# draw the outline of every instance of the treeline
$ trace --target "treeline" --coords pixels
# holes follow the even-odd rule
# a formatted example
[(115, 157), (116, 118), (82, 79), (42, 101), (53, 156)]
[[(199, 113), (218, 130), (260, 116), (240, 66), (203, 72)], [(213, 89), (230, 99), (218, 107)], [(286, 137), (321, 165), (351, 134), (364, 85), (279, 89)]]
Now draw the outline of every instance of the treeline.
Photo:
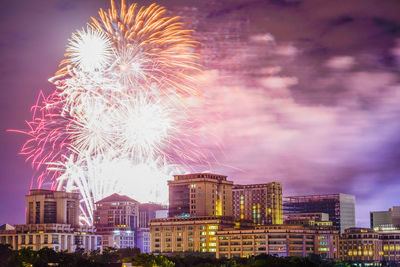
[(103, 254), (96, 250), (85, 254), (83, 250), (78, 249), (73, 253), (68, 253), (63, 251), (57, 252), (49, 248), (44, 248), (38, 251), (33, 251), (32, 249), (24, 248), (14, 252), (9, 245), (0, 245), (0, 267), (23, 267), (27, 266), (36, 267), (58, 266), (63, 267), (84, 267), (98, 266), (101, 267), (121, 266), (121, 262), (130, 262), (133, 266), (154, 267), (152, 266), (169, 267), (210, 267), (214, 266), (229, 267), (242, 267), (249, 266), (256, 267), (260, 266), (279, 267), (290, 267), (294, 266), (303, 267), (344, 267), (349, 265), (332, 261), (324, 260), (315, 255), (306, 258), (300, 257), (277, 257), (270, 255), (263, 255), (247, 258), (223, 259), (217, 259), (212, 255), (196, 253), (168, 256), (140, 253), (140, 250), (136, 248), (121, 249), (117, 250), (112, 248), (104, 249)]

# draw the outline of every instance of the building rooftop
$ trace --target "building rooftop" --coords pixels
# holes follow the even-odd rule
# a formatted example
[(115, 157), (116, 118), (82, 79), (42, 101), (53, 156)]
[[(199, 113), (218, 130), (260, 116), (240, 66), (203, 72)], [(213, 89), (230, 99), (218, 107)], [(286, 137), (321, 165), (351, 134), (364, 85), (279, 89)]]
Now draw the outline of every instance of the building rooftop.
[(12, 225), (5, 223), (7, 224), (0, 225), (0, 230), (14, 230), (15, 229)]
[(220, 180), (226, 180), (227, 176), (223, 175), (216, 174), (210, 173), (195, 173), (191, 174), (179, 175), (174, 175), (174, 180), (176, 181), (180, 180), (193, 179), (204, 178)]
[(112, 202), (139, 202), (129, 197), (124, 195), (120, 195), (116, 193), (113, 194), (103, 199), (96, 202), (97, 205), (97, 203)]
[(287, 196), (283, 198), (284, 200), (289, 201), (294, 201), (298, 202), (307, 201), (317, 201), (329, 199), (339, 199), (344, 197), (345, 198), (355, 199), (355, 197), (354, 195), (339, 193), (334, 193), (330, 194), (319, 194), (313, 195), (293, 196)]
[(235, 189), (253, 188), (263, 188), (273, 184), (278, 185), (282, 185), (278, 182), (268, 182), (270, 183), (256, 184), (250, 184), (244, 185), (238, 184), (234, 184), (232, 189), (234, 190)]

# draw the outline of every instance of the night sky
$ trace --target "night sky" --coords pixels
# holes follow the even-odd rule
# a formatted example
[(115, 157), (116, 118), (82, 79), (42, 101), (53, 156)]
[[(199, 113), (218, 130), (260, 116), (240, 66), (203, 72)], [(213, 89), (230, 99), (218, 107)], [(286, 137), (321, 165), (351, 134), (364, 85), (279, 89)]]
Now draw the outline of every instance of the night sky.
[[(157, 2), (170, 10), (170, 15), (180, 15), (189, 27), (195, 29), (195, 37), (200, 43), (198, 48), (204, 68), (197, 81), (204, 94), (198, 102), (198, 116), (202, 122), (197, 132), (209, 137), (199, 138), (198, 145), (201, 149), (211, 151), (210, 166), (193, 166), (193, 171), (210, 171), (226, 175), (236, 183), (261, 183), (279, 180), (283, 185), (284, 195), (331, 193), (347, 193), (356, 195), (357, 226), (369, 226), (369, 210), (385, 210), (394, 205), (399, 205), (400, 178), (400, 2), (396, 0), (323, 1), (317, 0), (280, 0), (246, 1), (242, 0), (186, 1), (169, 0)], [(35, 174), (22, 155), (17, 155), (27, 136), (7, 131), (7, 129), (26, 129), (25, 121), (31, 118), (30, 109), (40, 92), (49, 93), (54, 89), (47, 80), (56, 71), (71, 33), (82, 28), (91, 16), (96, 16), (99, 8), (107, 8), (110, 1), (45, 0), (29, 1), (2, 1), (0, 13), (0, 145), (1, 151), (0, 223), (24, 223), (25, 196)], [(147, 6), (151, 1), (138, 1)]]

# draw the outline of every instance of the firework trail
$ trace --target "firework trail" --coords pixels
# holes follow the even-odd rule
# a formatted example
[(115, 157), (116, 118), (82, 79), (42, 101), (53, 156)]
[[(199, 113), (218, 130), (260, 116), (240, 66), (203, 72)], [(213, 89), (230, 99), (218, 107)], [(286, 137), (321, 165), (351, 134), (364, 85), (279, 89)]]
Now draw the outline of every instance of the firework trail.
[(47, 97), (42, 94), (33, 109), (33, 119), (28, 122), (29, 130), (24, 132), (30, 136), (21, 151), (39, 174), (36, 183), (40, 188), (44, 182), (50, 182), (52, 189), (80, 192), (81, 196), (81, 223), (92, 224), (94, 203), (114, 192), (127, 194), (141, 201), (165, 201), (167, 197), (164, 183), (172, 173), (180, 172), (191, 162), (206, 162), (207, 156), (197, 151), (195, 145), (188, 136), (193, 123), (185, 103), (185, 98), (200, 95), (194, 85), (193, 74), (199, 70), (198, 59), (195, 50), (196, 42), (192, 40), (191, 31), (184, 28), (178, 17), (166, 17), (166, 9), (155, 4), (145, 7), (137, 8), (136, 4), (127, 6), (123, 0), (119, 9), (111, 0), (111, 8), (106, 11), (100, 9), (98, 18), (93, 18), (86, 28), (73, 33), (66, 50), (65, 58), (55, 76), (49, 80), (57, 89)]

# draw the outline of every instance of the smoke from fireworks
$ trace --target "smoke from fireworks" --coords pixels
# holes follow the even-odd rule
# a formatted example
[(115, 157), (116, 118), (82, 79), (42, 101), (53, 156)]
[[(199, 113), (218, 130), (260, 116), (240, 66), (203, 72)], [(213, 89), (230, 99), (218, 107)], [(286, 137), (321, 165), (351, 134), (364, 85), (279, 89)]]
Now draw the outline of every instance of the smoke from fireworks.
[(100, 8), (99, 19), (93, 18), (87, 29), (80, 30), (73, 34), (69, 42), (64, 59), (60, 64), (61, 68), (49, 81), (56, 85), (55, 91), (47, 97), (40, 95), (40, 100), (33, 108), (33, 120), (28, 122), (30, 139), (24, 144), (21, 152), (38, 172), (37, 184), (40, 188), (47, 178), (51, 181), (53, 189), (80, 192), (82, 197), (81, 203), (82, 223), (93, 224), (93, 203), (115, 192), (129, 195), (140, 201), (165, 201), (167, 197), (164, 183), (172, 173), (181, 171), (188, 161), (204, 161), (206, 156), (192, 148), (193, 144), (183, 133), (192, 126), (184, 103), (186, 97), (200, 95), (193, 85), (193, 73), (198, 72), (197, 57), (194, 48), (196, 43), (192, 40), (191, 31), (184, 29), (177, 17), (167, 17), (165, 8), (155, 4), (137, 9), (136, 3), (128, 7), (123, 0), (120, 9), (111, 0), (111, 8), (106, 12)]

